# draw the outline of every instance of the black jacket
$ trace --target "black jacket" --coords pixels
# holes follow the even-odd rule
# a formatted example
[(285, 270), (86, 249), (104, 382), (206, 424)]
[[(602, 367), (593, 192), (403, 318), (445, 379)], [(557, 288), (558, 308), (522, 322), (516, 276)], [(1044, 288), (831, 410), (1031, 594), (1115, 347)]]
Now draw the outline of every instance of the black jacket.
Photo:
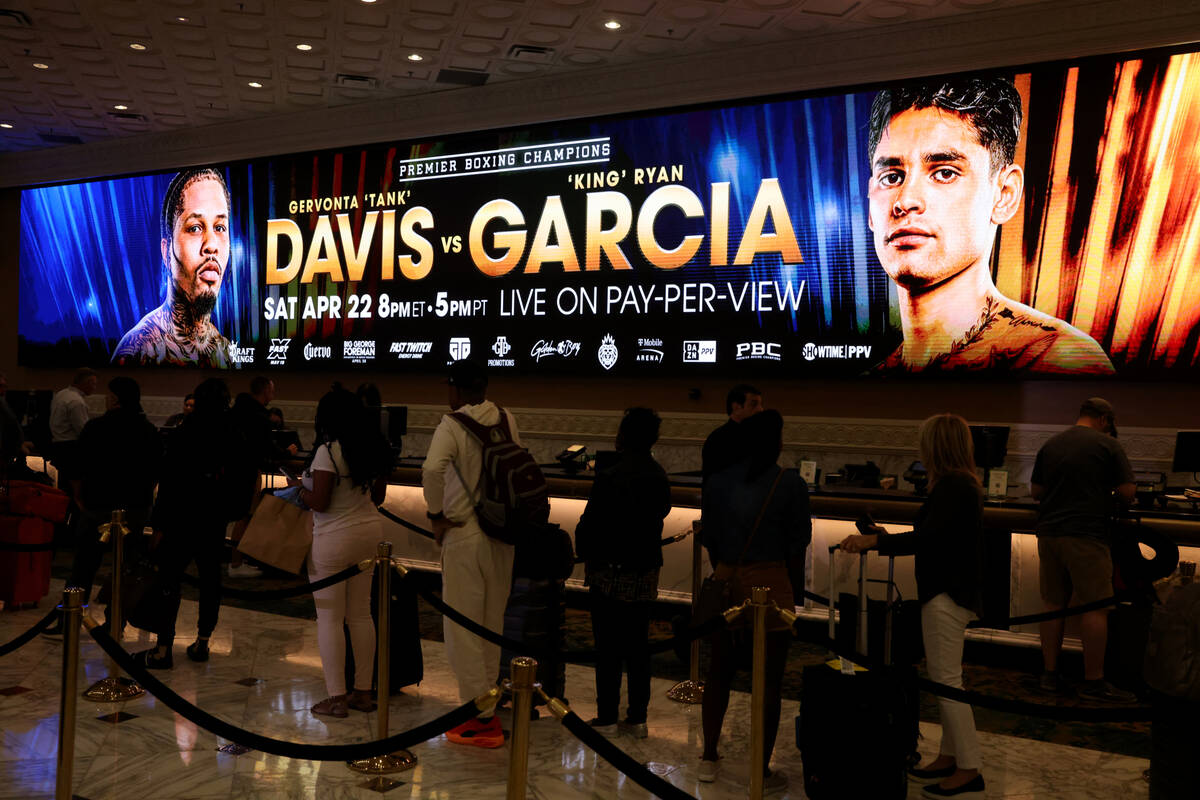
[(204, 528), (239, 519), (246, 515), (256, 490), (254, 483), (256, 472), (249, 450), (227, 411), (213, 414), (196, 411), (168, 434), (163, 463), (162, 478), (155, 504), (152, 524), (167, 531)]
[(96, 511), (148, 509), (152, 504), (159, 473), (162, 450), (161, 435), (140, 409), (135, 411), (115, 408), (86, 423), (78, 441), (78, 469), (76, 475), (80, 479), (81, 499), (86, 510)]
[(960, 606), (982, 615), (982, 519), (983, 497), (978, 483), (970, 476), (960, 473), (951, 473), (938, 481), (916, 515), (914, 531), (879, 537), (878, 550), (883, 555), (916, 555), (915, 571), (919, 599), (924, 603), (945, 591)]
[(662, 565), (661, 538), (664, 520), (671, 508), (669, 484), (666, 473), (650, 454), (623, 453), (617, 462), (597, 473), (588, 502), (575, 531), (576, 554), (593, 567), (616, 566), (633, 571), (649, 570)]

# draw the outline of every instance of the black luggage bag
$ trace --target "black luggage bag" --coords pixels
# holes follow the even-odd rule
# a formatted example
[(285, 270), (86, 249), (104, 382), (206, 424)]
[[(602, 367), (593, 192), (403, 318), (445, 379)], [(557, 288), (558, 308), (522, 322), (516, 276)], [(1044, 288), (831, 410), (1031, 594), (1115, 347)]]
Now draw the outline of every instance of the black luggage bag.
[[(883, 667), (866, 669), (856, 666), (853, 674), (844, 674), (837, 659), (803, 669), (800, 712), (796, 719), (796, 741), (802, 757), (805, 791), (810, 800), (860, 798), (887, 800), (907, 797), (908, 785), (907, 769), (916, 750), (919, 713), (915, 680), (910, 668), (890, 666), (890, 651)], [(859, 651), (867, 649), (866, 553), (861, 554), (860, 565), (857, 624)], [(830, 549), (830, 596), (834, 597), (834, 547)], [(834, 608), (829, 609), (830, 639), (835, 639)], [(889, 603), (893, 589), (889, 584)]]
[[(423, 657), (421, 647), (417, 594), (410, 582), (393, 577), (391, 581), (391, 601), (389, 613), (389, 656), (390, 660), (389, 679), (389, 694), (397, 694), (405, 686), (418, 684), (423, 678)], [(346, 645), (345, 673), (347, 690), (360, 687), (354, 687), (355, 665), (348, 627), (343, 626)], [(377, 609), (378, 578), (376, 573), (372, 580), (372, 617), (378, 631)], [(378, 685), (378, 658), (372, 672), (372, 689), (376, 689)]]
[[(514, 640), (525, 642), (538, 649), (543, 654), (557, 654), (562, 652), (562, 630), (565, 623), (565, 589), (563, 580), (515, 577), (504, 617), (503, 635)], [(552, 697), (563, 698), (565, 689), (565, 661), (560, 657), (549, 658), (539, 655), (537, 677), (545, 692)], [(510, 678), (511, 659), (524, 653), (515, 653), (505, 648), (501, 654), (500, 679)], [(535, 705), (542, 703), (540, 698), (535, 697)]]

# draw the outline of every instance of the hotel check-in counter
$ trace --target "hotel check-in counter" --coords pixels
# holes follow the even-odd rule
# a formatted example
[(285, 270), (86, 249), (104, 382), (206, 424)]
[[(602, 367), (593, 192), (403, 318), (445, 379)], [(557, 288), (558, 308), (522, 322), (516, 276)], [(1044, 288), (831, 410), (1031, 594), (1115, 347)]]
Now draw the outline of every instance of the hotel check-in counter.
[[(1035, 535), (1036, 503), (1027, 498), (986, 503), (984, 512), (985, 584), (985, 616), (994, 619), (1043, 611), (1038, 586), (1038, 559)], [(856, 532), (854, 522), (864, 510), (892, 533), (909, 529), (924, 498), (900, 491), (855, 489), (824, 489), (809, 496), (813, 522), (813, 541), (807, 555), (806, 588), (822, 596), (827, 594), (829, 546)], [(1139, 529), (1165, 536), (1180, 546), (1181, 560), (1200, 560), (1200, 514), (1189, 505), (1177, 509), (1134, 511), (1121, 523), (1133, 534)], [(591, 474), (545, 469), (551, 495), (551, 520), (572, 534), (583, 510), (592, 484)], [(388, 511), (424, 529), (430, 527), (420, 486), (420, 460), (406, 459), (394, 470), (384, 506)], [(660, 600), (689, 603), (692, 586), (693, 537), (688, 536), (663, 548), (664, 563), (660, 578)], [(672, 508), (664, 523), (663, 537), (690, 532), (700, 517), (700, 478), (692, 475), (671, 475)], [(439, 569), (440, 550), (431, 540), (388, 521), (386, 529), (398, 555), (415, 568)], [(975, 630), (972, 637), (1026, 645), (1036, 644), (1036, 626), (1028, 625), (1009, 631)], [(835, 553), (839, 591), (852, 591), (857, 579), (858, 556)], [(917, 598), (912, 557), (896, 559), (896, 582), (901, 598)], [(886, 579), (888, 561), (874, 554), (868, 561), (868, 577)], [(578, 564), (568, 583), (568, 588), (583, 589), (583, 566)], [(817, 618), (825, 612), (807, 600), (800, 613)], [(872, 595), (883, 596), (882, 584), (873, 584)], [(705, 553), (701, 575), (707, 575), (710, 569)], [(1075, 620), (1068, 624), (1068, 636), (1075, 630)]]

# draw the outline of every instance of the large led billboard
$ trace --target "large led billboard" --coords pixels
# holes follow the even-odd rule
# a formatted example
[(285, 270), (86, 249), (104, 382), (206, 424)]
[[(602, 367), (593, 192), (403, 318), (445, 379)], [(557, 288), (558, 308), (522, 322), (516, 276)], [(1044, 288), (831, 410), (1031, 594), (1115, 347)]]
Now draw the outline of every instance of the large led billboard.
[(565, 122), (424, 141), (399, 142), (24, 190), (21, 199), (19, 331), (22, 363), (433, 370), (460, 356), (474, 356), (498, 370), (612, 374), (698, 373), (782, 377), (971, 373), (1026, 376), (1169, 375), (1194, 369), (1200, 352), (1200, 147), (1200, 57), (1175, 50), (1104, 58), (657, 113)]

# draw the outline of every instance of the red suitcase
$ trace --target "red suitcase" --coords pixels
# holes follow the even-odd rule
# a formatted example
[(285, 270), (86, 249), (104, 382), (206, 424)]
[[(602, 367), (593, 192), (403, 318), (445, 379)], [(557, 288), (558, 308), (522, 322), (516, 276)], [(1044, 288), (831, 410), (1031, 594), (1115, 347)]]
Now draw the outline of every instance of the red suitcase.
[[(35, 552), (0, 551), (0, 599), (8, 606), (36, 603), (48, 594), (51, 573), (52, 553), (48, 550)], [(19, 544), (41, 544), (53, 542), (54, 524), (40, 518), (0, 515), (0, 542)]]
[(11, 481), (6, 487), (0, 487), (0, 507), (11, 514), (25, 516), (35, 516), (53, 522), (60, 523), (66, 520), (70, 499), (66, 492), (56, 488), (29, 481)]

